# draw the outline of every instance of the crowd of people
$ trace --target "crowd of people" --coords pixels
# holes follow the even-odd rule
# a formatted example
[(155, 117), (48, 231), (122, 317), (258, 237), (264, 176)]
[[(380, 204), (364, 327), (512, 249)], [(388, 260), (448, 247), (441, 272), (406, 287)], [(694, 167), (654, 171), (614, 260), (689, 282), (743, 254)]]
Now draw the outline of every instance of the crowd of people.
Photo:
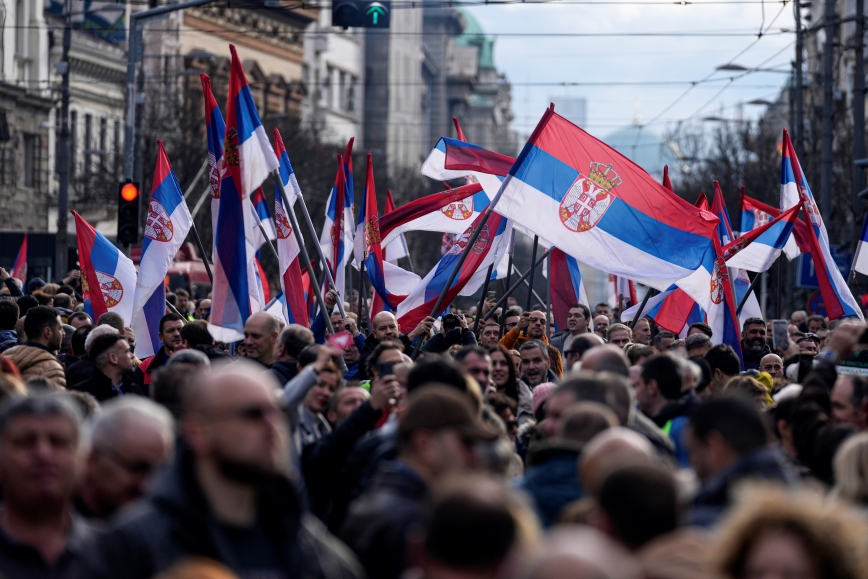
[(790, 316), (786, 344), (772, 338), (771, 320), (744, 319), (740, 352), (718, 343), (706, 323), (691, 324), (684, 338), (659, 328), (647, 317), (626, 325), (606, 303), (570, 307), (565, 331), (555, 332), (544, 308), (523, 309), (510, 299), (505, 310), (485, 299), (480, 312), (457, 310), (404, 329), (388, 311), (367, 319), (368, 300), (353, 292), (340, 315), (334, 290), (325, 295), (334, 335), (319, 316), (308, 329), (259, 311), (247, 319), (242, 343), (217, 344), (207, 329), (211, 299), (194, 300), (181, 288), (173, 292), (159, 327), (160, 350), (142, 361), (135, 356), (136, 336), (120, 316), (109, 312), (94, 320), (84, 311), (77, 274), (53, 284), (32, 278), (24, 288), (0, 268), (0, 546), (0, 577), (214, 579), (342, 578), (399, 579), (724, 578), (861, 579), (868, 577), (868, 432), (868, 326), (853, 320), (832, 321), (797, 310)]

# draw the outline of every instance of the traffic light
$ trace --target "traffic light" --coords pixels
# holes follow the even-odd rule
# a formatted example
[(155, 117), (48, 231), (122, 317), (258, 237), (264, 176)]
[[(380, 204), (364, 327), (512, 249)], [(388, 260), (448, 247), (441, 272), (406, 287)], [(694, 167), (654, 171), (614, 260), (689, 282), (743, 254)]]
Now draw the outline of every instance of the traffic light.
[(127, 181), (119, 184), (117, 241), (125, 246), (127, 246), (137, 243), (139, 239), (139, 197), (140, 193), (138, 184)]
[(390, 22), (391, 0), (333, 0), (332, 7), (332, 25), (345, 28), (352, 27), (377, 28), (389, 28)]

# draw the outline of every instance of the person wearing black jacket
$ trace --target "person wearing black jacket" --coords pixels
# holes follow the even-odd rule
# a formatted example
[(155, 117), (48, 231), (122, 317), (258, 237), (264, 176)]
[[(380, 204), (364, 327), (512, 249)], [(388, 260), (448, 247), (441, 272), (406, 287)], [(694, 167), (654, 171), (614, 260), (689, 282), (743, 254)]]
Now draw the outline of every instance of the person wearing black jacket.
[[(325, 521), (333, 492), (342, 469), (356, 442), (373, 429), (391, 400), (398, 399), (399, 385), (394, 375), (381, 377), (376, 377), (372, 380), (370, 399), (365, 401), (348, 417), (327, 435), (315, 442), (304, 447), (301, 460), (311, 511)], [(340, 390), (333, 395), (334, 400), (340, 396)]]
[(400, 341), (404, 346), (404, 352), (412, 352), (412, 342), (417, 338), (427, 336), (433, 326), (434, 319), (430, 316), (423, 319), (412, 332), (406, 335), (400, 333), (400, 329), (394, 314), (387, 312), (381, 312), (372, 319), (373, 330), (366, 340), (360, 356), (359, 363), (360, 377), (368, 380), (371, 376), (368, 370), (367, 359), (381, 341)]
[(95, 339), (90, 348), (90, 353), (94, 360), (94, 369), (91, 377), (74, 385), (69, 389), (85, 392), (92, 395), (100, 402), (122, 395), (130, 394), (143, 395), (140, 387), (132, 381), (133, 356), (128, 343), (124, 336), (117, 334), (108, 334)]
[(276, 345), (276, 361), (270, 366), (270, 371), (282, 386), (286, 384), (298, 374), (298, 358), (304, 348), (314, 343), (314, 333), (309, 329), (297, 324), (290, 324), (281, 332)]
[(477, 341), (475, 336), (472, 330), (468, 329), (466, 320), (463, 315), (457, 315), (449, 313), (443, 316), (441, 323), (441, 332), (431, 337), (422, 347), (422, 351), (426, 352), (441, 353), (446, 351), (452, 346), (458, 344), (463, 346), (476, 345)]
[(315, 518), (305, 514), (289, 476), (289, 436), (286, 419), (278, 403), (278, 385), (250, 361), (239, 360), (195, 382), (185, 403), (181, 442), (176, 460), (158, 481), (148, 500), (118, 520), (113, 527), (96, 537), (88, 552), (92, 579), (145, 579), (158, 575), (183, 560), (200, 557), (213, 559), (241, 577), (301, 577), (313, 579), (356, 579), (364, 575), (352, 554), (330, 536)]

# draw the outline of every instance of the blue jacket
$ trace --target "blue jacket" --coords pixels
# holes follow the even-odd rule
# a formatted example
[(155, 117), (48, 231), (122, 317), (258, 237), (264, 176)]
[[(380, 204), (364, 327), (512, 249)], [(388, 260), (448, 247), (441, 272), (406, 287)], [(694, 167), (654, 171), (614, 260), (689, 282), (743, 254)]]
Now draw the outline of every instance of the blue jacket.
[(565, 441), (556, 441), (551, 443), (545, 442), (531, 447), (528, 456), (528, 465), (523, 478), (517, 486), (529, 494), (533, 498), (538, 516), (544, 527), (550, 527), (556, 523), (562, 509), (570, 503), (585, 496), (577, 471), (577, 463), (581, 454), (581, 444)]
[(0, 332), (0, 352), (2, 352), (16, 345), (17, 345), (17, 332), (14, 330), (5, 330)]

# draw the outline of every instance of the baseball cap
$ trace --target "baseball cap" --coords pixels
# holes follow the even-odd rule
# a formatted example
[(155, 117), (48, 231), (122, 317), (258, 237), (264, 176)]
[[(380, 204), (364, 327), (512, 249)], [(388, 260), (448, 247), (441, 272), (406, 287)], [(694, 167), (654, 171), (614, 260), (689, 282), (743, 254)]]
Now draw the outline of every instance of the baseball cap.
[(410, 402), (400, 422), (399, 431), (401, 438), (405, 440), (417, 430), (437, 430), (449, 428), (455, 429), (463, 439), (476, 440), (495, 440), (500, 434), (481, 423), (472, 410), (470, 403), (465, 395), (448, 386), (434, 384), (418, 389), (410, 398)]

